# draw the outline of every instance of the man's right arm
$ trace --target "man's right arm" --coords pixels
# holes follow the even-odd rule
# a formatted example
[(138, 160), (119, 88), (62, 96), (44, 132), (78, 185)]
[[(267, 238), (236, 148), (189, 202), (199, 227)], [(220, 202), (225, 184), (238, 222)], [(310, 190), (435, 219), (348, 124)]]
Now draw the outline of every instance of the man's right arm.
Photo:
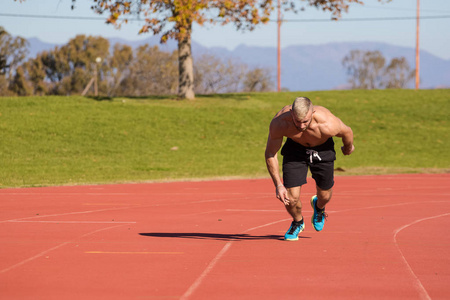
[(281, 147), (282, 142), (283, 138), (275, 138), (277, 139), (272, 138), (270, 132), (269, 135), (266, 147), (265, 156), (267, 168), (275, 186), (282, 184), (282, 182), (279, 173), (279, 165), (277, 155), (278, 152)]
[(281, 147), (283, 140), (283, 136), (279, 137), (273, 137), (273, 133), (269, 131), (269, 135), (266, 147), (265, 156), (267, 168), (270, 175), (276, 188), (276, 197), (286, 205), (290, 204), (286, 189), (283, 184), (281, 179), (279, 169), (279, 165), (277, 155), (278, 152)]

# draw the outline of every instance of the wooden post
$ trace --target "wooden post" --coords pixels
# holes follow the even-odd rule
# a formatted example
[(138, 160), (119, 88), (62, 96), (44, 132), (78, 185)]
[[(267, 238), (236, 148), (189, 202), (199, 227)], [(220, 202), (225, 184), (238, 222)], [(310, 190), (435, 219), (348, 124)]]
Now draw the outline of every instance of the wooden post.
[(95, 79), (93, 78), (91, 78), (91, 79), (83, 91), (81, 95), (81, 96), (85, 96), (87, 92), (93, 83)]
[(97, 68), (98, 68), (97, 64), (95, 64), (94, 73), (94, 95), (97, 96), (98, 96), (98, 73)]

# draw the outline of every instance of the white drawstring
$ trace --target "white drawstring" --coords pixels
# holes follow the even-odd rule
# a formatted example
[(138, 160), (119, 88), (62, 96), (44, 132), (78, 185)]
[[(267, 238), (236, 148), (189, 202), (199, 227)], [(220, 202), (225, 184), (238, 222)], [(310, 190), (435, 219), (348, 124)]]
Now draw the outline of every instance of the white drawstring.
[(315, 157), (319, 159), (319, 161), (321, 161), (321, 157), (319, 155), (317, 151), (309, 149), (308, 148), (306, 152), (310, 157), (310, 163), (313, 163), (313, 157)]

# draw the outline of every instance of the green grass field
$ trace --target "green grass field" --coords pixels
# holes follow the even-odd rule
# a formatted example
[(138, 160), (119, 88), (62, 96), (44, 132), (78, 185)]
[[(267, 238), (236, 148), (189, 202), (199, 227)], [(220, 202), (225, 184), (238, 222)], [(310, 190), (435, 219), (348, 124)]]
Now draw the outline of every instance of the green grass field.
[[(232, 94), (208, 96), (199, 96), (194, 101), (178, 101), (162, 97), (132, 99), (124, 98), (102, 101), (81, 97), (44, 97), (0, 98), (0, 125), (1, 135), (0, 188), (11, 187), (76, 184), (131, 182), (229, 177), (268, 177), (264, 159), (265, 144), (271, 119), (282, 106), (290, 104), (298, 96), (308, 96), (314, 104), (326, 106), (354, 130), (356, 151), (350, 156), (343, 157), (339, 150), (335, 168), (344, 169), (337, 174), (369, 174), (419, 172), (446, 172), (450, 171), (449, 134), (448, 118), (450, 111), (450, 90), (399, 90), (359, 91), (345, 91)], [(338, 138), (336, 151), (342, 144)]]

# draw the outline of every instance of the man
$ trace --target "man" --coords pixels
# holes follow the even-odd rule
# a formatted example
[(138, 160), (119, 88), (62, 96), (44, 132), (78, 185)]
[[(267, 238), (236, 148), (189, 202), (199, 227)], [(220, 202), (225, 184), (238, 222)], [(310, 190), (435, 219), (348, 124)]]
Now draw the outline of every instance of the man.
[[(333, 136), (342, 138), (343, 144), (342, 151), (344, 155), (349, 155), (354, 151), (353, 138), (353, 133), (351, 129), (324, 107), (314, 106), (307, 97), (299, 97), (290, 105), (286, 106), (279, 111), (271, 121), (265, 155), (268, 170), (276, 188), (276, 197), (282, 202), (293, 219), (290, 227), (284, 236), (285, 240), (298, 240), (298, 234), (305, 229), (302, 213), (302, 206), (300, 200), (301, 186), (306, 183), (307, 172), (309, 167), (313, 178), (316, 182), (317, 195), (313, 196), (310, 201), (314, 211), (312, 218), (312, 225), (316, 231), (322, 231), (326, 216), (325, 207), (331, 198), (334, 181), (334, 166), (335, 154)], [(280, 177), (277, 154), (282, 145), (283, 137), (288, 137), (281, 151), (283, 158), (283, 182)]]

